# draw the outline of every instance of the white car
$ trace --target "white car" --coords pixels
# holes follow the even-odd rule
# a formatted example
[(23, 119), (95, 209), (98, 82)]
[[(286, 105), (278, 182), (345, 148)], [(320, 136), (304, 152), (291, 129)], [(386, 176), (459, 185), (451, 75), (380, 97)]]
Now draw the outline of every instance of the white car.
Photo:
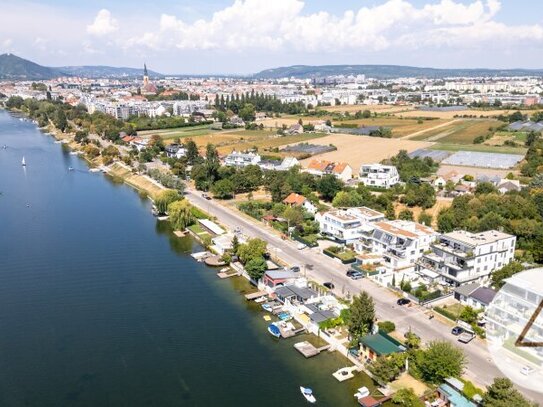
[(528, 376), (535, 372), (535, 369), (530, 366), (525, 366), (520, 369), (521, 374)]
[(307, 247), (304, 243), (300, 243), (297, 245), (297, 249), (300, 250), (302, 250), (306, 248)]

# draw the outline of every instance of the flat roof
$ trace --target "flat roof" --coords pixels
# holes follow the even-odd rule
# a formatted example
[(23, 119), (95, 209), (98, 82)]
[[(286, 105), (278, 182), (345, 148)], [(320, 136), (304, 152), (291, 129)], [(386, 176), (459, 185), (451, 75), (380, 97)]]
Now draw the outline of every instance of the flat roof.
[(477, 246), (483, 244), (487, 244), (499, 241), (505, 239), (510, 238), (515, 236), (506, 233), (495, 230), (491, 230), (479, 233), (473, 233), (468, 231), (462, 230), (459, 230), (443, 234), (443, 237), (450, 238), (469, 245), (473, 246)]
[(378, 356), (382, 355), (386, 355), (394, 353), (403, 352), (405, 349), (400, 343), (388, 335), (379, 331), (378, 333), (366, 336), (360, 339), (360, 343), (364, 344), (374, 351)]
[(221, 235), (227, 232), (215, 223), (207, 219), (199, 219), (198, 221), (205, 227), (217, 235)]

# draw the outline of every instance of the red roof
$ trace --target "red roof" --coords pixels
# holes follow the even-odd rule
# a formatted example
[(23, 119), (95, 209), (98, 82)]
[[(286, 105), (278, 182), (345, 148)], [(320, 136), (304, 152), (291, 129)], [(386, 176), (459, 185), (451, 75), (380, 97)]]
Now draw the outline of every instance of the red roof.
[(290, 195), (286, 197), (283, 201), (284, 204), (290, 205), (301, 206), (306, 201), (305, 197), (296, 193), (291, 193)]
[(377, 400), (371, 396), (368, 396), (358, 399), (358, 402), (361, 406), (366, 407), (374, 407), (381, 406), (381, 401)]

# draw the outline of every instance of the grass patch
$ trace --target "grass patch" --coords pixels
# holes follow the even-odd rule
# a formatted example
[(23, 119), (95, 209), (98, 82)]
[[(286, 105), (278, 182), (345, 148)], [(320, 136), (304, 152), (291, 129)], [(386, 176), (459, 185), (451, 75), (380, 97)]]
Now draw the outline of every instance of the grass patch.
[(491, 153), (515, 154), (519, 154), (524, 155), (528, 149), (520, 147), (498, 146), (481, 145), (465, 144), (464, 145), (458, 144), (452, 144), (438, 143), (428, 148), (434, 150), (438, 150), (455, 152), (462, 151), (486, 152)]
[(392, 137), (394, 138), (406, 136), (410, 134), (437, 126), (446, 122), (446, 120), (434, 119), (436, 120), (423, 120), (419, 122), (419, 118), (403, 118), (395, 116), (389, 117), (382, 117), (354, 120), (345, 120), (333, 123), (337, 127), (344, 125), (371, 126), (388, 127), (392, 129)]
[(540, 363), (540, 359), (536, 357), (529, 353), (518, 348), (514, 343), (514, 338), (509, 338), (503, 343), (503, 347), (515, 354), (537, 365), (541, 364)]

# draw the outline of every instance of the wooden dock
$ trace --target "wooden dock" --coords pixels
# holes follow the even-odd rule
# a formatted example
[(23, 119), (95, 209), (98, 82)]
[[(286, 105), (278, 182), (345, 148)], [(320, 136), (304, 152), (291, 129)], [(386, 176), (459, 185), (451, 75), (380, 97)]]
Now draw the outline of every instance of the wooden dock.
[(218, 272), (217, 275), (220, 279), (225, 279), (237, 276), (237, 273), (235, 272), (229, 272), (231, 273), (223, 272)]
[(295, 349), (299, 351), (305, 358), (309, 358), (317, 355), (323, 351), (328, 349), (332, 346), (330, 345), (325, 345), (319, 348), (315, 347), (314, 345), (307, 341), (302, 341), (304, 342), (299, 342), (295, 344), (294, 345)]
[(245, 298), (248, 300), (254, 300), (261, 297), (268, 295), (268, 294), (266, 291), (262, 290), (261, 291), (253, 292), (254, 293), (245, 294)]

